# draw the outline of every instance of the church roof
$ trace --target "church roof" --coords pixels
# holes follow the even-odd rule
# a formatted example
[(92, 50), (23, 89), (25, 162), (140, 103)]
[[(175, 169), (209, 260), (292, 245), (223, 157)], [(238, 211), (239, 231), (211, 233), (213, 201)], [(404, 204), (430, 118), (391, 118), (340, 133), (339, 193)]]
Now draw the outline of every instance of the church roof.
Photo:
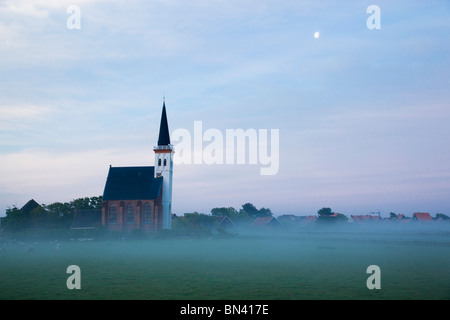
[(158, 144), (158, 146), (163, 146), (170, 145), (170, 138), (168, 124), (166, 112), (165, 102), (164, 100), (163, 105), (160, 126)]
[(103, 195), (103, 199), (107, 201), (112, 200), (130, 200), (151, 199), (155, 199), (161, 194), (162, 177), (156, 178), (154, 176), (154, 166), (146, 166), (144, 167), (110, 167)]

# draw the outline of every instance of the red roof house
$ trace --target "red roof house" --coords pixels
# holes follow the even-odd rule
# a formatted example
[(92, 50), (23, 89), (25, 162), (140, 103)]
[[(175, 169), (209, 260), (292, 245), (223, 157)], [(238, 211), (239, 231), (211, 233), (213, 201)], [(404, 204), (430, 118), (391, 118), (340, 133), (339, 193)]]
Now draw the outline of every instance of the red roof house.
[(353, 222), (361, 222), (372, 221), (376, 221), (380, 220), (380, 216), (376, 215), (372, 215), (369, 214), (365, 215), (351, 215)]
[(270, 216), (268, 217), (259, 217), (254, 220), (251, 224), (252, 227), (277, 227), (281, 226), (280, 222), (274, 217)]
[(429, 213), (428, 213), (417, 212), (413, 214), (413, 220), (416, 221), (432, 221), (432, 218)]

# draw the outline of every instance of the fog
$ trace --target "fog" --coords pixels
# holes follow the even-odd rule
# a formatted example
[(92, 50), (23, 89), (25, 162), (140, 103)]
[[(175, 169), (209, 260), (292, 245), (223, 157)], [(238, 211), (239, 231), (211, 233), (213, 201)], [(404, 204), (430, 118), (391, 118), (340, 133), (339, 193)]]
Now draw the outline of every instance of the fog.
[[(450, 224), (434, 222), (428, 223), (401, 223), (310, 225), (292, 228), (281, 227), (272, 229), (256, 228), (235, 228), (202, 235), (165, 232), (153, 234), (129, 233), (93, 237), (94, 233), (74, 233), (75, 237), (63, 239), (50, 239), (49, 235), (31, 238), (23, 237), (19, 239), (4, 235), (0, 239), (0, 299), (233, 299), (450, 299)], [(81, 290), (69, 290), (65, 283), (70, 275), (65, 270), (72, 265), (80, 266), (81, 274)], [(366, 269), (373, 265), (379, 266), (381, 273), (381, 289), (368, 289), (366, 281), (370, 275)]]

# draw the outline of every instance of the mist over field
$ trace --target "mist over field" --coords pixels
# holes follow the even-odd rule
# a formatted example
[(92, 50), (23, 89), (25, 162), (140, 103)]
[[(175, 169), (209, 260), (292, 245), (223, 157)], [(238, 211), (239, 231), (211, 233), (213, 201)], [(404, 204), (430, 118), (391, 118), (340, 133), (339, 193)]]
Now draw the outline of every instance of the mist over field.
[[(356, 299), (450, 299), (450, 148), (446, 147), (450, 133), (450, 1), (444, 1), (275, 1), (182, 1), (2, 0), (0, 10), (0, 300), (51, 299), (247, 300)], [(271, 218), (277, 214), (293, 223), (269, 228), (254, 223), (259, 218)], [(219, 217), (227, 217), (235, 228), (217, 227)], [(237, 227), (241, 222), (255, 227)]]
[[(194, 236), (175, 236), (169, 233), (159, 233), (137, 239), (130, 234), (115, 238), (75, 238), (64, 240), (48, 239), (17, 239), (3, 237), (0, 241), (0, 299), (190, 299), (276, 299), (450, 299), (450, 223), (409, 224), (352, 224), (323, 226), (309, 225), (302, 228), (281, 228), (274, 230), (241, 229), (198, 237)], [(81, 274), (79, 290), (69, 290), (66, 284), (68, 278), (67, 267), (72, 265), (80, 266)], [(372, 265), (378, 266), (381, 271), (381, 288), (370, 290), (366, 284), (369, 274), (366, 269)]]

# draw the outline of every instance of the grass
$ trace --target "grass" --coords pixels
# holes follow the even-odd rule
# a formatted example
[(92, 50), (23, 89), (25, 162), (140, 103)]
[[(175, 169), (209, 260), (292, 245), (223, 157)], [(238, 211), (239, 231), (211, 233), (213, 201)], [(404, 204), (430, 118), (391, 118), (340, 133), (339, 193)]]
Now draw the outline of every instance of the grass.
[[(277, 233), (243, 234), (229, 238), (184, 238), (180, 237), (148, 238), (138, 240), (120, 239), (85, 241), (67, 240), (57, 242), (49, 240), (28, 240), (24, 242), (4, 239), (0, 240), (0, 299), (159, 299), (165, 300), (234, 299), (238, 300), (259, 299), (273, 300), (326, 299), (450, 299), (450, 233), (447, 226), (445, 230), (398, 230), (378, 231), (368, 230), (308, 229)], [(366, 268), (373, 263), (381, 268), (381, 290), (369, 290), (366, 286)], [(66, 268), (73, 263), (81, 268), (81, 290), (69, 290), (66, 286), (67, 275)]]

